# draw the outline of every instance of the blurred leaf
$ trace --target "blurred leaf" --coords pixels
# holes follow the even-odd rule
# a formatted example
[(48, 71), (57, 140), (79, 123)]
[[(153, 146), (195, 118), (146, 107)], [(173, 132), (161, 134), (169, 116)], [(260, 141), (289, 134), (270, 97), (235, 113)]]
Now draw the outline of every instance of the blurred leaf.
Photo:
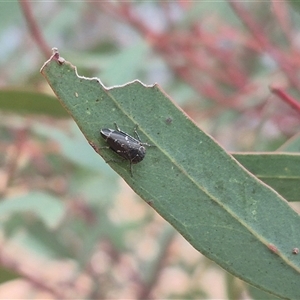
[(19, 278), (20, 278), (20, 275), (9, 269), (6, 268), (2, 266), (0, 268), (0, 284), (5, 283), (5, 282)]
[(295, 10), (296, 11), (299, 13), (300, 13), (300, 1), (298, 0), (289, 0), (289, 1), (291, 5)]
[(25, 214), (19, 213), (14, 213), (14, 214), (9, 216), (8, 220), (7, 220), (1, 224), (1, 228), (3, 228), (3, 232), (4, 232), (6, 237), (9, 238), (13, 237), (20, 229), (26, 228), (28, 221), (24, 215)]
[(300, 154), (276, 153), (233, 153), (233, 155), (244, 167), (261, 180), (273, 188), (287, 200), (290, 201), (300, 201), (300, 195), (299, 191), (300, 183)]
[(61, 235), (46, 227), (45, 228), (45, 224), (39, 221), (34, 221), (26, 226), (26, 231), (24, 234), (20, 235), (15, 238), (18, 242), (22, 244), (27, 248), (35, 252), (41, 256), (49, 258), (73, 258), (76, 254), (76, 249), (67, 243), (71, 239), (61, 237)]
[(9, 24), (13, 25), (16, 24), (16, 21), (20, 20), (22, 16), (20, 11), (18, 2), (14, 1), (1, 1), (0, 4), (1, 17), (0, 20), (0, 30), (7, 30), (8, 23)]
[[(282, 197), (251, 174), (184, 115), (156, 85), (147, 87), (138, 81), (122, 86), (105, 89), (97, 78), (90, 79), (78, 76), (74, 67), (55, 54), (43, 65), (42, 72), (60, 100), (73, 117), (91, 145), (126, 181), (144, 200), (168, 221), (198, 250), (236, 276), (260, 288), (285, 298), (300, 298), (300, 288), (298, 284), (300, 265), (298, 257), (292, 254), (292, 248), (299, 246), (300, 236), (300, 219), (297, 213), (293, 211)], [(114, 121), (126, 132), (132, 134), (134, 126), (138, 124), (142, 141), (157, 146), (149, 148), (145, 159), (133, 167), (133, 178), (130, 174), (128, 162), (121, 161), (112, 150), (100, 148), (107, 145), (99, 136), (99, 129), (113, 127)]]
[(37, 123), (33, 123), (32, 128), (35, 133), (41, 136), (45, 137), (50, 138), (58, 143), (61, 149), (63, 155), (69, 160), (78, 165), (89, 169), (94, 171), (98, 173), (102, 171), (106, 172), (109, 171), (107, 164), (102, 161), (97, 160), (98, 156), (95, 152), (86, 142), (82, 133), (74, 126), (70, 126), (71, 132), (63, 131), (60, 129), (43, 124)]
[(265, 292), (250, 285), (248, 285), (248, 291), (251, 297), (251, 299), (256, 300), (272, 300), (281, 299), (275, 296)]
[(0, 90), (0, 110), (18, 114), (39, 114), (46, 115), (57, 118), (65, 118), (69, 116), (55, 97), (50, 96), (45, 94), (34, 92), (15, 90)]
[(148, 45), (144, 41), (134, 45), (133, 46), (123, 50), (112, 58), (111, 61), (101, 72), (103, 82), (110, 84), (121, 84), (127, 81), (131, 81), (135, 79), (139, 70), (141, 70), (144, 62), (147, 58), (146, 57), (149, 51)]
[(41, 219), (48, 228), (52, 228), (58, 225), (58, 224), (62, 219), (64, 215), (65, 211), (64, 204), (58, 199), (47, 194), (36, 192), (33, 192), (20, 196), (11, 197), (6, 199), (2, 199), (0, 203), (0, 218), (5, 218), (10, 217), (14, 214), (25, 213), (30, 213)]
[(0, 202), (0, 218), (2, 218), (3, 222), (2, 226), (10, 238), (18, 242), (23, 244), (28, 248), (43, 256), (52, 257), (70, 257), (71, 253), (64, 240), (59, 238), (59, 234), (55, 234), (53, 230), (62, 220), (65, 214), (65, 208), (63, 203), (55, 197), (38, 192), (33, 192), (28, 194), (16, 197), (12, 197), (4, 199)]
[(296, 152), (300, 153), (300, 133), (291, 138), (286, 142), (279, 148), (278, 148), (277, 152), (284, 152), (282, 151), (289, 152)]

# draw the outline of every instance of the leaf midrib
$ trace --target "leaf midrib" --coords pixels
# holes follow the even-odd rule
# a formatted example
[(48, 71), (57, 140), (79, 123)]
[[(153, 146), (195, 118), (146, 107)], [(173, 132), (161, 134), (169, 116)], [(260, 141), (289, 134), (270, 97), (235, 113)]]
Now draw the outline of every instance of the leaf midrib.
[[(234, 219), (250, 232), (255, 238), (267, 247), (267, 245), (272, 244), (271, 242), (268, 242), (259, 235), (251, 227), (247, 226), (247, 223), (242, 221), (238, 216), (238, 215), (231, 210), (215, 197), (209, 193), (207, 189), (198, 184), (198, 182), (193, 179), (182, 165), (175, 160), (171, 158), (173, 157), (161, 147), (144, 131), (142, 127), (139, 127), (139, 131), (143, 132), (143, 135), (147, 137), (147, 140), (150, 140), (152, 144), (164, 154), (178, 170), (182, 172), (199, 190), (203, 191), (208, 197), (216, 203), (222, 208)], [(134, 119), (120, 106), (118, 101), (115, 98), (109, 91), (114, 88), (106, 89), (102, 84), (100, 80), (99, 83), (103, 88), (108, 95), (113, 101), (115, 104), (126, 117), (134, 123)], [(282, 252), (277, 251), (276, 254), (288, 265), (293, 269), (300, 272), (300, 268), (299, 268), (289, 260), (286, 256), (282, 254)], [(243, 166), (230, 154), (232, 160), (233, 160), (238, 164), (240, 168), (244, 169), (244, 172), (248, 173), (249, 176), (253, 177), (258, 180), (260, 180), (251, 173)], [(154, 85), (150, 86), (146, 86), (153, 88), (156, 86)], [(265, 184), (269, 189), (274, 190)], [(176, 220), (178, 219), (174, 216), (173, 216)], [(76, 76), (80, 77), (77, 73)], [(280, 198), (284, 199), (280, 195)], [(141, 83), (140, 81), (137, 82)], [(144, 84), (141, 85), (145, 86)]]

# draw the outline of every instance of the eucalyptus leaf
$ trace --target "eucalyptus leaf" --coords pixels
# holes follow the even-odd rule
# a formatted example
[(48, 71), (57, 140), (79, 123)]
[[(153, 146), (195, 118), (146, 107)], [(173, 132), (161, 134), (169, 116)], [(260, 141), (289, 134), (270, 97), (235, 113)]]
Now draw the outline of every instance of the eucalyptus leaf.
[[(300, 246), (300, 219), (297, 213), (291, 209), (285, 199), (249, 172), (211, 138), (197, 127), (168, 97), (157, 85), (147, 86), (138, 81), (111, 88), (104, 87), (99, 79), (78, 76), (76, 68), (62, 58), (56, 49), (53, 55), (44, 65), (41, 71), (63, 105), (72, 116), (90, 144), (131, 187), (134, 191), (171, 224), (198, 250), (232, 274), (265, 291), (283, 298), (300, 299), (300, 256), (293, 254), (293, 249)], [(147, 148), (145, 160), (133, 166), (133, 176), (130, 175), (129, 162), (121, 160), (115, 152), (103, 147), (108, 146), (99, 134), (100, 129), (113, 127), (115, 121), (122, 130), (131, 135), (136, 124), (142, 141), (155, 146)]]
[(261, 153), (233, 153), (233, 156), (248, 170), (257, 177), (275, 190), (289, 201), (300, 201), (300, 195), (299, 191), (300, 183), (300, 154), (292, 153)]
[(1, 200), (0, 205), (0, 218), (4, 219), (9, 217), (15, 214), (34, 214), (38, 218), (49, 228), (53, 228), (57, 226), (62, 219), (64, 215), (65, 211), (65, 207), (64, 203), (57, 198), (41, 192), (31, 192), (23, 195), (6, 198)]
[(298, 133), (283, 144), (277, 151), (295, 152), (298, 153), (300, 152), (300, 133)]

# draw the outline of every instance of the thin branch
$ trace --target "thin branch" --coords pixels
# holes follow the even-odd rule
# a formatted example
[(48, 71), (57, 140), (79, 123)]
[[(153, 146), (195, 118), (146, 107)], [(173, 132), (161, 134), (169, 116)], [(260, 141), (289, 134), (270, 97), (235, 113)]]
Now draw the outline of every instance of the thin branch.
[(155, 261), (151, 262), (151, 267), (147, 268), (147, 277), (144, 283), (142, 283), (141, 290), (137, 293), (136, 299), (140, 300), (147, 299), (151, 299), (151, 295), (158, 281), (167, 257), (169, 252), (170, 247), (177, 233), (172, 226), (167, 225), (159, 238), (158, 243), (160, 246), (159, 253), (156, 258)]
[(65, 295), (64, 295), (57, 291), (53, 288), (46, 284), (44, 283), (48, 281), (42, 278), (37, 274), (37, 276), (36, 277), (23, 271), (19, 263), (20, 262), (15, 261), (8, 257), (3, 255), (3, 251), (1, 251), (0, 260), (0, 264), (8, 269), (12, 270), (13, 271), (21, 276), (28, 281), (34, 286), (40, 289), (48, 292), (52, 295), (57, 299), (65, 299)]
[(268, 39), (262, 27), (254, 20), (249, 12), (244, 8), (243, 3), (232, 0), (227, 0), (233, 10), (256, 40), (259, 44), (261, 48), (269, 54), (278, 64), (282, 70), (286, 75), (293, 86), (299, 90), (300, 90), (300, 83), (292, 64), (289, 61), (283, 54), (284, 53), (276, 49), (271, 43)]
[(23, 12), (25, 19), (31, 35), (32, 37), (35, 41), (40, 50), (46, 58), (50, 57), (52, 53), (51, 51), (51, 47), (47, 44), (41, 32), (38, 24), (36, 21), (31, 8), (31, 4), (26, 0), (19, 0), (19, 3)]
[(289, 105), (299, 113), (300, 113), (300, 102), (296, 100), (285, 92), (285, 91), (280, 88), (272, 87), (270, 87), (271, 92), (278, 96), (279, 98)]
[[(174, 72), (177, 76), (187, 83), (203, 96), (216, 102), (224, 107), (239, 110), (235, 103), (231, 103), (230, 99), (221, 91), (217, 85), (208, 83), (202, 83), (197, 77), (194, 72), (195, 64), (187, 55), (190, 51), (188, 42), (199, 42), (192, 38), (194, 35), (173, 36), (169, 37), (170, 33), (156, 33), (144, 23), (144, 21), (133, 13), (130, 4), (122, 2), (120, 5), (113, 5), (107, 2), (103, 3), (101, 2), (97, 2), (97, 6), (109, 13), (116, 18), (129, 24), (139, 32), (148, 42), (156, 52), (160, 54), (168, 65)], [(185, 64), (179, 64), (176, 58), (177, 52), (180, 56), (185, 58)], [(180, 41), (178, 47), (174, 47), (175, 41)], [(183, 43), (187, 49), (185, 54), (182, 48)], [(186, 43), (181, 42), (183, 38)], [(207, 73), (206, 69), (202, 70)], [(199, 70), (199, 65), (197, 66)]]

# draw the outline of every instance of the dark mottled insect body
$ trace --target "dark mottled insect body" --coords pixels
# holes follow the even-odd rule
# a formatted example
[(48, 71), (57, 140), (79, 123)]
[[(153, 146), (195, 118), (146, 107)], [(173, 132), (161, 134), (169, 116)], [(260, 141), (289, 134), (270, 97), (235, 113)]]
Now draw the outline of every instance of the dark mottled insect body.
[(103, 137), (109, 146), (108, 148), (112, 150), (120, 156), (130, 162), (130, 170), (132, 176), (132, 164), (138, 163), (144, 159), (146, 152), (145, 146), (152, 146), (146, 143), (142, 143), (136, 129), (134, 130), (137, 138), (135, 138), (124, 132), (118, 127), (115, 122), (116, 130), (105, 128), (100, 131), (101, 136)]

